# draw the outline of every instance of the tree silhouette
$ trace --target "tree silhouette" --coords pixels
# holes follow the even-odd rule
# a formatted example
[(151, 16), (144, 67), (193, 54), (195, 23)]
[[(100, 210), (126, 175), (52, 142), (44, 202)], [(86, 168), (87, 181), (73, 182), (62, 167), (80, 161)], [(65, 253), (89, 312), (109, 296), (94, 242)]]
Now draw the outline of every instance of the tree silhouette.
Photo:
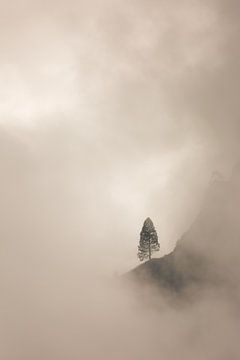
[(145, 259), (151, 259), (152, 253), (154, 251), (158, 251), (160, 250), (160, 246), (158, 240), (158, 236), (152, 221), (150, 218), (147, 218), (144, 223), (140, 234), (140, 240), (138, 248), (138, 257), (141, 262)]

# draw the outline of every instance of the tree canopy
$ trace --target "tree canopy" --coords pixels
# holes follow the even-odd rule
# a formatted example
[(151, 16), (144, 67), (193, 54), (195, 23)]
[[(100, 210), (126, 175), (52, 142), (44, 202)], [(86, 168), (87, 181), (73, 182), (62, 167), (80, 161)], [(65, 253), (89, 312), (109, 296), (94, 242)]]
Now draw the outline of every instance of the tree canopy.
[(145, 259), (149, 259), (150, 260), (152, 256), (152, 252), (158, 251), (160, 250), (160, 246), (158, 240), (158, 236), (153, 223), (151, 219), (147, 218), (144, 222), (140, 235), (140, 239), (138, 249), (138, 257), (141, 262)]

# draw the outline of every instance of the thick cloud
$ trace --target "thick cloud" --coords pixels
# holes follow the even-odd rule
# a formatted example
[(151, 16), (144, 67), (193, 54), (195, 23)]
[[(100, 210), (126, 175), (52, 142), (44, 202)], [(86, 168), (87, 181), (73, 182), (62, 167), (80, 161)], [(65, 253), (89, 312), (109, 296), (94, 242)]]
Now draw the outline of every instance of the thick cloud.
[[(81, 325), (88, 321), (87, 316), (82, 310), (76, 315), (78, 307), (85, 308), (91, 299), (100, 297), (100, 303), (105, 301), (102, 289), (93, 293), (90, 286), (97, 286), (96, 276), (125, 270), (136, 264), (136, 245), (143, 220), (150, 215), (159, 233), (162, 254), (171, 251), (182, 232), (189, 227), (198, 211), (212, 172), (218, 169), (226, 178), (239, 160), (239, 133), (240, 129), (238, 100), (239, 86), (239, 5), (237, 1), (116, 1), (51, 1), (45, 2), (16, 0), (14, 4), (0, 3), (1, 32), (0, 37), (0, 97), (1, 227), (1, 282), (4, 294), (2, 304), (5, 328), (4, 358), (9, 360), (35, 358), (77, 358), (81, 355), (86, 357), (91, 346), (85, 338), (86, 348), (81, 354), (77, 342), (83, 334), (89, 339), (92, 327), (96, 327), (94, 338), (99, 336), (106, 308), (95, 309), (97, 301), (89, 308), (88, 314), (92, 311), (88, 337)], [(194, 321), (200, 321), (199, 330), (203, 334), (206, 325), (200, 322), (203, 308), (215, 322), (222, 310), (233, 342), (237, 325), (228, 314), (233, 308), (218, 302), (213, 314), (214, 302), (203, 302), (184, 316), (168, 311), (165, 320), (158, 316), (152, 323), (148, 315), (134, 315), (132, 325), (114, 316), (117, 307), (131, 313), (127, 294), (115, 295), (107, 285), (105, 289), (109, 300), (110, 316), (106, 316), (106, 347), (110, 347), (109, 358), (116, 358), (114, 343), (119, 334), (109, 342), (111, 327), (119, 327), (120, 335), (136, 333), (142, 339), (137, 329), (143, 326), (151, 326), (167, 337), (157, 346), (154, 339), (153, 354), (158, 354), (162, 346), (165, 350), (166, 358), (174, 358), (171, 339), (172, 327), (176, 329), (175, 338), (180, 336), (182, 328), (175, 323), (176, 316), (186, 332), (180, 342), (187, 346)], [(212, 344), (213, 358), (221, 358), (211, 333), (211, 340), (204, 338), (196, 347)], [(129, 345), (129, 354), (139, 358), (145, 354), (137, 351)], [(201, 350), (193, 358), (207, 358)], [(217, 344), (223, 339), (223, 333), (217, 332)], [(62, 352), (53, 347), (60, 341)], [(167, 326), (159, 330), (157, 324), (162, 322)], [(66, 335), (65, 330), (69, 324), (70, 332)], [(90, 353), (89, 358), (94, 358), (95, 352)]]
[[(47, 3), (16, 1), (14, 8), (6, 4), (1, 4), (2, 39), (1, 44), (1, 120), (4, 124), (45, 127), (44, 133), (40, 131), (38, 137), (49, 137), (43, 146), (52, 148), (51, 141), (59, 148), (65, 143), (59, 153), (51, 156), (62, 156), (66, 164), (70, 161), (79, 177), (83, 168), (79, 156), (84, 152), (85, 176), (89, 170), (94, 179), (90, 186), (99, 187), (99, 179), (107, 168), (103, 183), (110, 192), (113, 203), (125, 213), (128, 220), (120, 228), (131, 227), (125, 234), (127, 244), (133, 243), (130, 252), (134, 251), (136, 232), (146, 216), (152, 216), (160, 232), (163, 252), (169, 251), (183, 231), (189, 226), (197, 210), (200, 198), (212, 171), (218, 169), (226, 173), (238, 159), (238, 132), (239, 128), (237, 96), (238, 78), (238, 23), (235, 16), (239, 9), (236, 3), (186, 1), (182, 2), (151, 1), (129, 2), (91, 1), (87, 4), (71, 1), (67, 3), (51, 1)], [(62, 127), (61, 134), (54, 133), (56, 125)], [(40, 146), (36, 151), (40, 157), (43, 150)], [(59, 179), (64, 177), (65, 171), (61, 171)], [(74, 144), (71, 153), (67, 150)]]

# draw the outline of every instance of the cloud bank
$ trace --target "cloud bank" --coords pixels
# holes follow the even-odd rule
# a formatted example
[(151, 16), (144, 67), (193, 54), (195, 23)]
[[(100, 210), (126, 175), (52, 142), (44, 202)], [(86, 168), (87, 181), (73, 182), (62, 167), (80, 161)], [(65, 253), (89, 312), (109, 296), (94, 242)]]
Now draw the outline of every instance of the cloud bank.
[[(239, 5), (237, 1), (156, 1), (152, 0), (128, 1), (52, 1), (46, 2), (16, 0), (14, 4), (0, 3), (1, 42), (0, 77), (0, 105), (1, 227), (1, 262), (3, 358), (11, 360), (83, 358), (123, 358), (125, 350), (131, 359), (144, 357), (150, 352), (137, 346), (145, 341), (141, 329), (153, 329), (150, 343), (152, 356), (160, 356), (162, 350), (165, 359), (173, 359), (181, 352), (186, 357), (217, 359), (226, 356), (236, 358), (236, 337), (238, 326), (235, 321), (235, 308), (220, 300), (201, 300), (195, 308), (180, 314), (169, 308), (162, 314), (145, 312), (140, 316), (128, 295), (109, 290), (109, 286), (97, 287), (99, 276), (122, 272), (136, 264), (136, 247), (143, 220), (148, 216), (152, 218), (159, 234), (162, 255), (172, 250), (178, 238), (190, 226), (198, 211), (213, 171), (218, 170), (227, 178), (239, 159), (239, 133), (240, 129), (238, 100), (239, 86)], [(205, 336), (207, 324), (217, 322), (221, 312), (225, 328), (215, 333), (215, 327), (210, 328), (209, 336)], [(230, 334), (225, 343), (225, 330)]]

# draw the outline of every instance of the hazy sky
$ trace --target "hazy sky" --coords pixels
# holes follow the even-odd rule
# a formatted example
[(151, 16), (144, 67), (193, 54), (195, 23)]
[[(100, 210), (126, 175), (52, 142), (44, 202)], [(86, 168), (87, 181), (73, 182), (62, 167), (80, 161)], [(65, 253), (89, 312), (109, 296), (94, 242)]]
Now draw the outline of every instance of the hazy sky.
[[(199, 210), (213, 171), (219, 170), (227, 179), (240, 156), (239, 75), (239, 32), (240, 2), (236, 0), (57, 0), (22, 0), (0, 1), (0, 220), (0, 290), (0, 358), (4, 360), (109, 360), (145, 360), (149, 355), (149, 349), (141, 345), (149, 343), (152, 358), (195, 360), (238, 359), (239, 310), (230, 294), (221, 289), (216, 293), (206, 291), (193, 305), (180, 310), (169, 307), (159, 295), (154, 300), (161, 311), (143, 309), (132, 296), (98, 280), (102, 274), (112, 277), (114, 272), (123, 272), (137, 265), (137, 245), (144, 218), (151, 217), (157, 229), (161, 246), (160, 256), (172, 250), (177, 240), (190, 226)], [(229, 213), (233, 226), (232, 237), (239, 233), (237, 195), (235, 206)], [(237, 238), (227, 258), (230, 265), (239, 247)], [(225, 228), (223, 257), (231, 247), (226, 246), (225, 237), (229, 230)], [(195, 239), (200, 245), (204, 233), (201, 228)], [(236, 272), (238, 256), (229, 275)]]
[[(64, 1), (30, 1), (0, 2), (1, 35), (0, 90), (1, 151), (4, 195), (6, 199), (2, 211), (9, 205), (9, 212), (18, 211), (26, 217), (21, 223), (23, 234), (29, 222), (35, 221), (34, 229), (42, 229), (42, 222), (45, 221), (44, 241), (57, 243), (58, 235), (74, 238), (73, 251), (83, 252), (83, 243), (89, 243), (89, 253), (98, 253), (102, 247), (109, 260), (102, 255), (98, 258), (113, 271), (128, 268), (136, 263), (136, 247), (143, 220), (150, 215), (158, 231), (163, 254), (170, 251), (178, 238), (189, 226), (197, 213), (203, 195), (213, 171), (220, 170), (227, 176), (239, 156), (238, 136), (240, 128), (238, 98), (239, 70), (238, 22), (239, 6), (237, 1), (105, 1)], [(7, 196), (13, 197), (11, 206)], [(17, 220), (9, 215), (12, 223)]]

